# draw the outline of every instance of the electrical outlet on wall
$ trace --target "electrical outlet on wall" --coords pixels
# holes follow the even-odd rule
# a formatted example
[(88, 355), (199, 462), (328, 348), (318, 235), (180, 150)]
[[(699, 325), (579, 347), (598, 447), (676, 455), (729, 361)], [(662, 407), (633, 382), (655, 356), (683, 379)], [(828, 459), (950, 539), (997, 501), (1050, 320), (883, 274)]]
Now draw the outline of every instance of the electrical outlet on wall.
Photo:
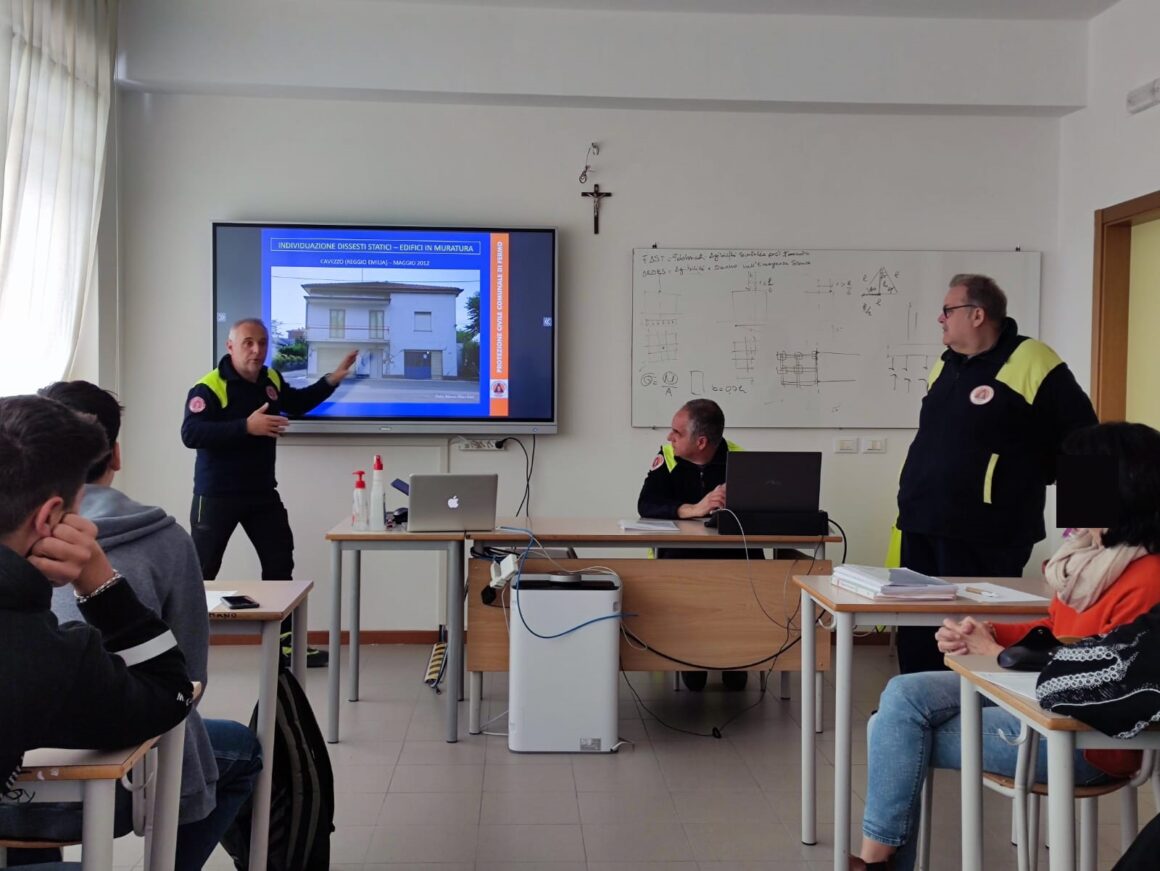
[(864, 437), (860, 439), (862, 453), (886, 453), (886, 438), (882, 437)]
[(834, 453), (846, 453), (855, 454), (859, 452), (859, 441), (857, 437), (838, 437), (834, 439), (833, 448)]
[(459, 442), (459, 449), (462, 451), (498, 451), (503, 449), (501, 443), (505, 440), (499, 439), (461, 438)]

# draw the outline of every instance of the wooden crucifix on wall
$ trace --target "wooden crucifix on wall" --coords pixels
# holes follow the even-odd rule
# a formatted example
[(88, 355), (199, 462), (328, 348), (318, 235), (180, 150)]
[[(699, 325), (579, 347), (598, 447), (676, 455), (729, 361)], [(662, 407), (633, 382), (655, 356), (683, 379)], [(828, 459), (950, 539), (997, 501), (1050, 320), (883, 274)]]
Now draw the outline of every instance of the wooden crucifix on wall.
[(611, 192), (601, 192), (599, 184), (594, 184), (593, 190), (582, 192), (582, 197), (587, 197), (592, 198), (594, 223), (594, 234), (599, 234), (599, 217), (601, 201), (604, 198), (613, 196)]

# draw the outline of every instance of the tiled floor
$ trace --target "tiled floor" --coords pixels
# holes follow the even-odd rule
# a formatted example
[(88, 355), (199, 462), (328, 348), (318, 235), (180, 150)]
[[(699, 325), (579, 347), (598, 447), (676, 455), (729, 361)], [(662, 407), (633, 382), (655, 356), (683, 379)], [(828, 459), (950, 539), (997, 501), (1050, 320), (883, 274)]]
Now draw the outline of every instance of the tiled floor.
[[(363, 648), (361, 701), (342, 705), (342, 743), (329, 746), (336, 775), (337, 829), (331, 840), (333, 869), (456, 871), (514, 869), (557, 871), (802, 871), (832, 868), (832, 688), (827, 692), (826, 731), (819, 739), (819, 844), (807, 847), (800, 843), (800, 740), (797, 678), (792, 681), (792, 700), (780, 701), (774, 691), (723, 729), (723, 738), (695, 737), (666, 729), (659, 720), (699, 733), (722, 724), (759, 699), (755, 680), (746, 693), (727, 693), (712, 679), (705, 693), (674, 692), (670, 675), (634, 673), (627, 677), (652, 714), (641, 710), (622, 679), (621, 736), (634, 742), (613, 756), (510, 754), (503, 736), (466, 736), (466, 702), (461, 709), (459, 743), (442, 741), (443, 700), (421, 684), (429, 649), (411, 646)], [(257, 647), (214, 647), (211, 652), (211, 679), (201, 708), (205, 715), (248, 720), (256, 694)], [(865, 721), (896, 665), (884, 647), (858, 647), (855, 658), (854, 830), (859, 828), (865, 785)], [(940, 771), (936, 781), (933, 869), (959, 867), (958, 774)], [(985, 794), (986, 869), (1015, 869), (1014, 851), (1008, 842), (1010, 802), (989, 792)], [(1111, 867), (1119, 853), (1118, 799), (1101, 802), (1100, 868)], [(484, 718), (505, 711), (506, 674), (485, 678)], [(311, 670), (307, 687), (320, 723), (325, 721), (325, 670)], [(131, 868), (140, 856), (140, 841), (131, 837), (118, 842), (117, 861)], [(1141, 824), (1153, 816), (1151, 796), (1141, 791)], [(229, 859), (220, 849), (207, 868), (231, 868)], [(503, 732), (506, 718), (500, 717), (492, 728)]]

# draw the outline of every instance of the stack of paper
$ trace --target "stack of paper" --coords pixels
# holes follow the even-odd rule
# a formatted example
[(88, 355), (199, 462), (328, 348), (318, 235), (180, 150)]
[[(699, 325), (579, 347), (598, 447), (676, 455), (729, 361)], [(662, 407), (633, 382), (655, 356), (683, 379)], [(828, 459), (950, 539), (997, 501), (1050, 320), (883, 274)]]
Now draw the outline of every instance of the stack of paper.
[(619, 524), (622, 531), (630, 531), (674, 533), (679, 531), (677, 524), (671, 520), (639, 518), (635, 520), (620, 519)]
[(955, 600), (958, 590), (955, 585), (942, 579), (926, 575), (907, 569), (892, 569), (845, 564), (834, 569), (832, 579), (834, 585), (874, 600), (896, 601), (903, 600)]

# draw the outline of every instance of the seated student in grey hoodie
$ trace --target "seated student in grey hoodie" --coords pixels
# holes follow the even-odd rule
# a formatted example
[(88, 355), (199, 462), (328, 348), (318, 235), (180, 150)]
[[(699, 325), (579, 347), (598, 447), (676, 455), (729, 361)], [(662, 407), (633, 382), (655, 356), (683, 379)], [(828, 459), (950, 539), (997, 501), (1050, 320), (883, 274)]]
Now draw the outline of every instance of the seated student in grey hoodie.
[[(93, 414), (104, 430), (111, 449), (89, 469), (78, 513), (97, 524), (97, 540), (113, 566), (127, 578), (142, 602), (167, 622), (184, 654), (191, 679), (206, 683), (209, 627), (204, 588), (199, 561), (191, 537), (163, 508), (141, 505), (110, 485), (121, 464), (119, 433), (122, 407), (112, 394), (87, 381), (57, 382), (39, 392), (77, 411)], [(251, 792), (262, 765), (260, 746), (252, 732), (243, 724), (225, 720), (202, 719), (195, 709), (187, 719), (176, 863), (176, 869), (201, 869)], [(51, 608), (61, 621), (82, 619), (69, 588), (57, 588)]]

